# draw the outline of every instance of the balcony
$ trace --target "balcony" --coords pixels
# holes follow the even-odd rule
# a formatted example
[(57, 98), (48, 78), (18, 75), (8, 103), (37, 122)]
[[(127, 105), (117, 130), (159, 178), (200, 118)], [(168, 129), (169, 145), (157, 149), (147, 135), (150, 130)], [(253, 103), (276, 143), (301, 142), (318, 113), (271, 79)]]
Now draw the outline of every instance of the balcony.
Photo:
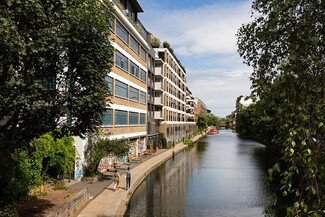
[(158, 91), (163, 91), (163, 82), (155, 82), (155, 90)]
[(162, 66), (160, 67), (155, 67), (155, 76), (163, 78), (164, 77), (163, 72), (163, 67)]
[(163, 112), (161, 111), (155, 111), (154, 118), (157, 119), (161, 120), (164, 119), (163, 114)]
[(163, 101), (162, 97), (155, 97), (154, 104), (156, 105), (163, 106)]
[(144, 40), (148, 42), (147, 33), (147, 31), (140, 21), (137, 19), (137, 15), (139, 12), (143, 12), (142, 8), (136, 0), (131, 0), (130, 2), (131, 4), (127, 6), (122, 4), (119, 0), (113, 0), (114, 3), (119, 9), (123, 14), (129, 21), (142, 37)]

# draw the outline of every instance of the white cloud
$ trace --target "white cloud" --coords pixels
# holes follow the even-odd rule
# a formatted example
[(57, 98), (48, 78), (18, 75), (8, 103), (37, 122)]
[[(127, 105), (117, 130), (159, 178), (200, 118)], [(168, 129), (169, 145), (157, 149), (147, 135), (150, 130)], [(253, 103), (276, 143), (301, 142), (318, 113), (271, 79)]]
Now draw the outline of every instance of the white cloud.
[(152, 33), (163, 41), (168, 41), (172, 46), (178, 55), (191, 56), (195, 55), (208, 54), (225, 53), (236, 52), (236, 33), (241, 24), (248, 21), (249, 17), (250, 2), (243, 2), (245, 3), (235, 5), (230, 3), (221, 5), (217, 3), (193, 9), (166, 10), (162, 9), (145, 12), (143, 21), (146, 25), (151, 27), (150, 30)]
[(148, 0), (141, 0), (140, 3), (146, 3), (145, 12), (140, 16), (140, 20), (149, 31), (162, 41), (168, 41), (178, 57), (187, 71), (187, 83), (189, 88), (195, 97), (200, 98), (214, 114), (223, 117), (229, 114), (234, 110), (237, 97), (241, 95), (249, 95), (251, 83), (249, 77), (252, 70), (243, 64), (241, 59), (237, 53), (236, 38), (236, 34), (238, 29), (242, 24), (250, 21), (251, 1), (242, 1), (234, 3), (218, 3), (217, 0), (214, 4), (204, 5), (200, 7), (192, 8), (170, 9), (157, 4), (163, 4), (165, 2)]
[[(211, 76), (211, 72), (202, 71), (201, 73), (203, 76), (199, 79), (192, 79), (188, 80), (188, 85), (191, 91), (194, 96), (201, 99), (214, 114), (223, 117), (229, 114), (235, 110), (235, 105), (237, 97), (241, 95), (249, 95), (250, 82), (246, 74), (239, 74), (235, 72), (218, 72), (219, 74), (228, 75), (220, 79), (218, 76)], [(231, 76), (235, 74), (237, 76)]]

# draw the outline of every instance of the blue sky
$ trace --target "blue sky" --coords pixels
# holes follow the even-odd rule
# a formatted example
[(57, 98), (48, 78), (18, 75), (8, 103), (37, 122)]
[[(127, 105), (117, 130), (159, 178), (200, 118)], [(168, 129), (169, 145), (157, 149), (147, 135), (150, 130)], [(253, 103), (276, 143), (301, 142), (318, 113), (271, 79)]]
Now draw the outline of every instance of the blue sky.
[(138, 1), (145, 12), (139, 15), (140, 20), (148, 31), (149, 31), (162, 42), (165, 41), (169, 42), (179, 60), (185, 68), (187, 73), (187, 84), (194, 97), (201, 99), (212, 113), (220, 117), (224, 117), (234, 111), (237, 97), (241, 95), (249, 95), (251, 83), (249, 79), (252, 69), (243, 64), (241, 59), (237, 53), (236, 38), (235, 34), (240, 26), (251, 21), (251, 1), (243, 0), (139, 0)]

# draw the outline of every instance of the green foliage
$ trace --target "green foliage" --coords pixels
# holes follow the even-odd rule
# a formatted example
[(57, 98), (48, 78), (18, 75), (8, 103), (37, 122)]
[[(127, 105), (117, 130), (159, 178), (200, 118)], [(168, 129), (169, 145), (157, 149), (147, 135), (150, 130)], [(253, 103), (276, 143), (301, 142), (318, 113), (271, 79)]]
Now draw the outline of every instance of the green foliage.
[(201, 112), (198, 116), (196, 124), (198, 128), (199, 131), (201, 132), (206, 130), (208, 125), (208, 120), (206, 115), (202, 113)]
[(197, 126), (199, 131), (201, 132), (206, 130), (208, 126), (215, 126), (216, 128), (220, 128), (221, 123), (219, 118), (216, 116), (212, 114), (207, 115), (203, 113), (200, 113), (198, 116), (197, 120), (196, 125)]
[[(64, 174), (73, 170), (75, 159), (75, 149), (73, 143), (73, 137), (65, 136), (61, 138), (54, 138), (52, 133), (43, 134), (40, 138), (35, 139), (30, 143), (30, 147), (18, 148), (13, 156), (13, 158), (15, 165), (9, 166), (16, 169), (7, 177), (16, 177), (9, 181), (4, 179), (2, 187), (0, 190), (1, 193), (0, 202), (5, 204), (13, 200), (22, 199), (26, 196), (29, 190), (34, 189), (42, 185), (48, 181), (50, 177), (55, 178), (59, 174)], [(6, 178), (7, 176), (2, 176)]]
[[(38, 171), (46, 165), (51, 174), (66, 171), (70, 166), (71, 156), (66, 159), (60, 158), (66, 153), (58, 153), (67, 141), (57, 144), (57, 155), (51, 158), (41, 160), (49, 147), (42, 143), (43, 153), (39, 153), (38, 147), (30, 146), (30, 142), (44, 134), (60, 128), (63, 135), (76, 135), (82, 137), (89, 133), (94, 131), (101, 122), (102, 114), (106, 108), (106, 97), (109, 93), (105, 79), (110, 70), (112, 64), (113, 50), (109, 38), (109, 20), (112, 16), (112, 8), (108, 2), (105, 8), (101, 1), (83, 0), (42, 0), (17, 1), (8, 0), (0, 2), (0, 124), (0, 183), (1, 187), (0, 202), (9, 198), (15, 198), (11, 195), (25, 190), (25, 181), (19, 179), (32, 177), (32, 185), (39, 183), (41, 175), (32, 171), (23, 173), (24, 167), (31, 167)], [(19, 160), (25, 155), (34, 158), (32, 163), (30, 158), (24, 162)], [(62, 135), (55, 135), (55, 137), (62, 137)]]
[(19, 217), (19, 215), (16, 209), (16, 208), (11, 205), (8, 205), (3, 208), (0, 207), (0, 216), (7, 217)]
[(67, 190), (68, 188), (65, 183), (64, 181), (55, 181), (54, 183), (53, 190)]
[(152, 37), (151, 40), (151, 46), (154, 48), (159, 48), (160, 46), (160, 42), (159, 38), (156, 37)]
[(167, 147), (167, 141), (165, 135), (163, 133), (159, 132), (158, 137), (158, 146), (163, 149), (166, 149)]
[(221, 125), (219, 117), (218, 117), (213, 114), (209, 114), (208, 116), (207, 114), (207, 122), (208, 126), (215, 126), (216, 128), (220, 128), (220, 124)]
[(269, 170), (270, 180), (279, 180), (279, 186), (276, 190), (277, 196), (288, 198), (286, 216), (322, 216), (325, 211), (325, 171), (324, 167), (325, 151), (325, 129), (324, 125), (325, 115), (325, 67), (324, 56), (325, 50), (324, 25), (320, 24), (325, 20), (325, 4), (321, 1), (270, 1), (254, 0), (253, 9), (258, 13), (254, 21), (241, 27), (238, 32), (238, 50), (245, 63), (253, 67), (254, 71), (251, 77), (253, 93), (259, 100), (257, 104), (243, 113), (241, 118), (246, 120), (249, 126), (257, 126), (267, 128), (259, 133), (276, 150), (279, 157), (277, 165)]
[[(83, 136), (92, 131), (100, 124), (102, 114), (105, 109), (105, 98), (108, 94), (105, 76), (109, 73), (112, 61), (113, 51), (109, 38), (109, 28), (107, 24), (111, 14), (110, 7), (106, 8), (99, 1), (83, 0), (56, 1), (52, 0), (41, 1), (37, 0), (30, 0), (26, 1), (1, 1), (0, 27), (0, 120), (5, 120), (4, 124), (0, 126), (1, 137), (5, 138), (5, 145), (13, 149), (18, 146), (27, 146), (30, 140), (43, 134), (54, 130), (59, 126), (64, 132), (68, 131), (73, 135)], [(66, 120), (61, 117), (68, 117)]]
[(97, 168), (99, 164), (101, 159), (110, 155), (111, 154), (118, 156), (124, 155), (128, 153), (130, 147), (129, 146), (126, 140), (110, 140), (106, 137), (105, 137), (98, 132), (89, 137), (85, 151), (85, 156), (86, 164), (84, 168), (84, 175), (87, 176), (92, 176), (96, 174), (97, 172)]
[(193, 139), (188, 138), (186, 140), (185, 138), (184, 144), (188, 145), (188, 147), (193, 147), (194, 145), (193, 141), (191, 140)]
[(226, 128), (228, 129), (231, 128), (233, 129), (234, 128), (232, 119), (232, 115), (227, 115), (225, 119)]
[(193, 131), (193, 136), (196, 136), (201, 134), (201, 133), (197, 125), (196, 125)]

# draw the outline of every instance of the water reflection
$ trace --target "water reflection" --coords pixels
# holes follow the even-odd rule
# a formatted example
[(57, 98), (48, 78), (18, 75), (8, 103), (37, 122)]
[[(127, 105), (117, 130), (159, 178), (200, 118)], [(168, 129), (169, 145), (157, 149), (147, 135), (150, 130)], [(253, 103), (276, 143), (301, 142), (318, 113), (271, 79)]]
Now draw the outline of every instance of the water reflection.
[(230, 131), (225, 130), (214, 136), (208, 136), (200, 140), (194, 148), (186, 150), (167, 162), (150, 175), (137, 190), (132, 198), (125, 216), (186, 216), (190, 217), (203, 216), (261, 216), (269, 194), (264, 179), (265, 175), (264, 170), (265, 147), (251, 140), (244, 140), (239, 138)]

